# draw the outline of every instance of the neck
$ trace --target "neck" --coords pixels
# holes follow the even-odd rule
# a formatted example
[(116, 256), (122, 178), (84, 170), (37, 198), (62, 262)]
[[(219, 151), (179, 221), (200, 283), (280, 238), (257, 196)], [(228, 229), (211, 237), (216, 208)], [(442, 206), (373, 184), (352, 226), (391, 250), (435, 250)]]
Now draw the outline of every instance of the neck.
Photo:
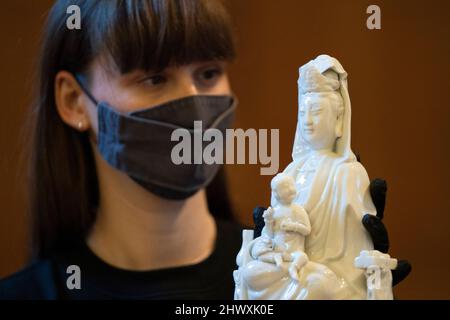
[(147, 270), (167, 268), (198, 263), (208, 257), (214, 249), (216, 230), (215, 222), (208, 209), (205, 191), (201, 190), (186, 200), (176, 201), (163, 199), (151, 193), (140, 186), (125, 174), (109, 166), (98, 153), (97, 148), (93, 146), (97, 166), (100, 194), (100, 202), (96, 221), (87, 240), (88, 245), (94, 253), (107, 263), (122, 269), (141, 270)]
[(333, 152), (331, 148), (316, 149), (312, 149), (311, 147), (310, 154), (310, 155), (317, 156), (323, 156), (327, 155), (328, 156), (333, 154)]

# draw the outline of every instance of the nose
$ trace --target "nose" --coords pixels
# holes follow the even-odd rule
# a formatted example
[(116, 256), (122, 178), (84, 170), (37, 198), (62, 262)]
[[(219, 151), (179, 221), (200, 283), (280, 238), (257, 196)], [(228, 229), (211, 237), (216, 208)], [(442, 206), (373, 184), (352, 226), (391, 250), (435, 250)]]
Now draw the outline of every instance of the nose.
[(312, 125), (312, 121), (311, 112), (309, 110), (305, 110), (304, 119), (304, 123), (305, 127), (310, 127)]
[(186, 97), (187, 96), (198, 95), (199, 93), (198, 87), (196, 85), (195, 81), (189, 72), (183, 70), (183, 71), (179, 72), (178, 75), (176, 85), (177, 87), (175, 91), (178, 98)]

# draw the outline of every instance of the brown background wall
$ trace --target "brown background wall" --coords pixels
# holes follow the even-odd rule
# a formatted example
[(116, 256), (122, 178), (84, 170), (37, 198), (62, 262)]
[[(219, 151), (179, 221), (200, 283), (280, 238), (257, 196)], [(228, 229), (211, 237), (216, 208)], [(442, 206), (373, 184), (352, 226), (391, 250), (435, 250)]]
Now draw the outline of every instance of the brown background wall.
[[(353, 109), (352, 134), (352, 150), (359, 153), (371, 178), (380, 177), (387, 179), (389, 187), (385, 221), (390, 233), (392, 256), (409, 259), (413, 265), (413, 274), (396, 288), (396, 296), (401, 299), (450, 299), (450, 232), (450, 199), (448, 183), (450, 179), (450, 73), (450, 38), (450, 4), (446, 1), (376, 1), (354, 0), (339, 1), (257, 0), (228, 0), (228, 5), (237, 31), (239, 57), (230, 70), (233, 87), (240, 100), (236, 128), (280, 128), (280, 171), (289, 163), (296, 121), (298, 67), (321, 53), (327, 53), (339, 59), (349, 74), (349, 86)], [(23, 186), (19, 178), (22, 171), (19, 160), (23, 145), (20, 135), (30, 98), (31, 74), (43, 18), (52, 1), (1, 1), (0, 14), (2, 47), (0, 51), (0, 87), (1, 92), (0, 125), (0, 278), (22, 267), (25, 260), (26, 219), (25, 219)], [(251, 225), (251, 209), (257, 205), (268, 205), (270, 176), (259, 176), (259, 165), (230, 165), (228, 169), (233, 204), (238, 220)], [(366, 9), (371, 3), (381, 6), (382, 29), (370, 31), (366, 27)]]

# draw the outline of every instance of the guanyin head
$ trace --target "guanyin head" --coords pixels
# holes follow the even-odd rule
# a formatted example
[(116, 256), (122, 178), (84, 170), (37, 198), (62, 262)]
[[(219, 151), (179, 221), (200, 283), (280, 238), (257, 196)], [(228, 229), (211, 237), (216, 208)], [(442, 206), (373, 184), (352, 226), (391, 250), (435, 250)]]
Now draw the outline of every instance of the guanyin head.
[(308, 64), (300, 69), (299, 86), (299, 116), (301, 135), (304, 141), (314, 150), (333, 150), (337, 139), (342, 136), (343, 124), (344, 102), (339, 90), (340, 86), (338, 75), (334, 70), (328, 70), (321, 74), (312, 64)]

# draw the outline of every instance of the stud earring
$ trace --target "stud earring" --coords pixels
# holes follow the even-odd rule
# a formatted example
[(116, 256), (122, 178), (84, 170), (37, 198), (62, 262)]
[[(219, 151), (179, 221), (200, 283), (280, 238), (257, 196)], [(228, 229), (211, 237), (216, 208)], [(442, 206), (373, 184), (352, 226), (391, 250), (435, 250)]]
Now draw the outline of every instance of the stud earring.
[(82, 130), (84, 126), (84, 123), (81, 119), (77, 124), (77, 128), (80, 130)]

